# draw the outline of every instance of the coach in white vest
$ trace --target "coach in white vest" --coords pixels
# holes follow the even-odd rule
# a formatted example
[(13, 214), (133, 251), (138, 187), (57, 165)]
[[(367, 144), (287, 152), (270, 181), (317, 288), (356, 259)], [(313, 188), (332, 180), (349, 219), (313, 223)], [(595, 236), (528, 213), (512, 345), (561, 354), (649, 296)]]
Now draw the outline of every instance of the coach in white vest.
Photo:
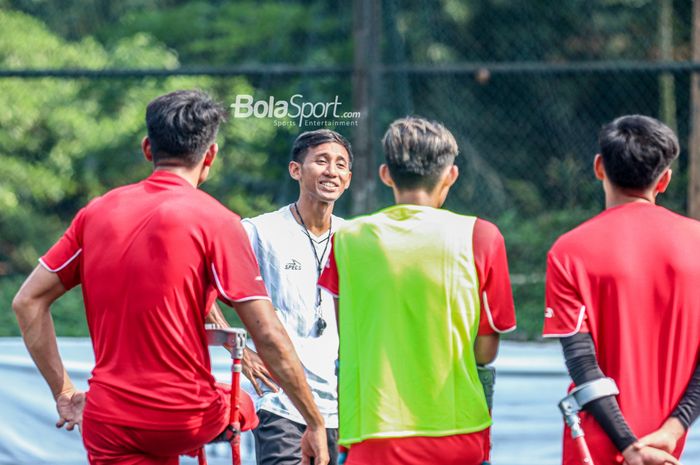
[[(353, 156), (349, 142), (342, 135), (327, 129), (301, 133), (294, 142), (289, 163), (289, 175), (299, 182), (299, 196), (297, 201), (278, 210), (242, 221), (259, 263), (262, 276), (274, 306), (303, 364), (309, 385), (317, 405), (325, 420), (331, 464), (337, 464), (337, 429), (338, 425), (336, 361), (338, 350), (338, 337), (332, 296), (317, 287), (316, 283), (329, 255), (333, 233), (342, 223), (342, 219), (332, 214), (335, 202), (350, 185)], [(243, 373), (251, 382), (259, 396), (256, 401), (260, 424), (254, 432), (258, 465), (293, 465), (301, 462), (300, 440), (305, 429), (304, 420), (289, 398), (275, 383), (251, 344), (246, 350), (243, 359)]]

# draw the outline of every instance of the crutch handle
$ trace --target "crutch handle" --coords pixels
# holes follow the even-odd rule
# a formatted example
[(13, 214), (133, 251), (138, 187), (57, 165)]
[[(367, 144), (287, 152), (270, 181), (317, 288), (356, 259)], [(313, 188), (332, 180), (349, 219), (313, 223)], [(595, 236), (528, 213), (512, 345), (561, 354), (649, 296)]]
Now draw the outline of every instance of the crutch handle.
[(594, 465), (593, 460), (586, 442), (584, 432), (581, 424), (581, 420), (578, 414), (585, 405), (600, 398), (612, 396), (620, 394), (616, 384), (611, 378), (601, 378), (583, 384), (577, 387), (573, 390), (563, 399), (559, 402), (559, 408), (564, 417), (565, 422), (569, 427), (571, 431), (571, 435), (575, 445), (581, 465)]
[(205, 329), (208, 345), (216, 346), (219, 345), (225, 345), (231, 347), (232, 358), (242, 358), (246, 340), (246, 331), (242, 329), (238, 328), (222, 327), (216, 324), (206, 324)]

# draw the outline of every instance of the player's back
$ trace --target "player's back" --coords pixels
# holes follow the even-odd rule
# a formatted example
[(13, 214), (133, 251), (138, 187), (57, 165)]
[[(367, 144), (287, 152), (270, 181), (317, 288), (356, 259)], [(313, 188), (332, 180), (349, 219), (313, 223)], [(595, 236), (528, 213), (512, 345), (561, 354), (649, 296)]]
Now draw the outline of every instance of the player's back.
[(96, 364), (91, 381), (91, 396), (99, 396), (100, 409), (116, 409), (128, 405), (133, 415), (143, 422), (143, 412), (156, 408), (171, 411), (192, 409), (211, 404), (217, 396), (203, 333), (204, 317), (215, 298), (211, 272), (207, 267), (211, 237), (217, 234), (219, 222), (235, 220), (235, 215), (178, 176), (169, 173), (158, 172), (142, 182), (113, 190), (90, 203), (83, 214), (82, 283), (88, 321), (95, 351)]
[[(339, 391), (341, 428), (347, 443), (373, 437), (442, 436), (480, 431), (488, 427), (491, 421), (477, 374), (473, 347), (478, 328), (480, 309), (477, 274), (472, 247), (472, 236), (476, 218), (458, 215), (447, 211), (419, 205), (397, 205), (368, 216), (349, 221), (334, 236), (334, 255), (339, 273), (340, 383)], [(422, 382), (415, 383), (417, 372)]]
[(603, 373), (616, 379), (621, 391), (619, 399), (622, 410), (636, 434), (646, 434), (657, 428), (679, 401), (695, 368), (700, 342), (700, 223), (676, 214), (664, 208), (646, 203), (630, 203), (607, 210), (560, 238), (550, 251), (550, 266), (562, 266), (583, 303), (581, 324), (590, 331), (596, 346), (599, 362)]

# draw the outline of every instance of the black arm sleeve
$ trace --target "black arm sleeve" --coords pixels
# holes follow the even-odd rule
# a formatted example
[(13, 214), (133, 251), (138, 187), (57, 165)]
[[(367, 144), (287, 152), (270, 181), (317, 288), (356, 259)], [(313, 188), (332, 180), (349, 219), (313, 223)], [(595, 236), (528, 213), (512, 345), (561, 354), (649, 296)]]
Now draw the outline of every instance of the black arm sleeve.
[[(583, 334), (579, 333), (569, 337), (560, 338), (568, 371), (574, 383), (579, 386), (587, 382), (605, 377), (598, 364), (595, 353), (595, 348), (590, 334)], [(609, 396), (590, 402), (583, 409), (590, 412), (603, 429), (619, 451), (623, 451), (637, 440), (624, 418), (615, 397)]]
[(693, 422), (697, 419), (700, 414), (700, 360), (683, 397), (676, 408), (671, 415), (679, 420), (686, 430), (688, 429)]

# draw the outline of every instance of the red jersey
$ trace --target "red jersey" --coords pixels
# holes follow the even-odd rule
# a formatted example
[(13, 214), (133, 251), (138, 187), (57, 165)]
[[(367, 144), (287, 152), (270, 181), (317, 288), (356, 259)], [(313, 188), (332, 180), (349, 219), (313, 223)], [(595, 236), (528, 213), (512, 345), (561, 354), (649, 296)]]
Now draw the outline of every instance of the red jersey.
[[(604, 374), (616, 381), (621, 394), (617, 397), (621, 410), (633, 432), (639, 437), (658, 429), (671, 413), (682, 397), (697, 365), (700, 344), (700, 223), (658, 206), (646, 203), (628, 203), (605, 211), (561, 237), (548, 253), (544, 337), (565, 337), (581, 332), (590, 333), (596, 348), (598, 362)], [(609, 463), (617, 451), (594, 419), (584, 414), (583, 423), (595, 463)], [(565, 436), (565, 460), (572, 450), (568, 430)]]
[(49, 270), (57, 274), (67, 290), (81, 283), (87, 319), (95, 354), (95, 367), (91, 376), (86, 415), (98, 421), (144, 429), (171, 430), (196, 427), (216, 410), (226, 415), (226, 393), (217, 387), (212, 376), (203, 320), (217, 297), (227, 303), (268, 298), (257, 264), (239, 217), (179, 176), (165, 171), (155, 171), (150, 177), (139, 183), (118, 188), (92, 201), (78, 213), (67, 231), (40, 261)]
[[(488, 459), (490, 446), (489, 434), (490, 429), (474, 433), (440, 437), (409, 437), (366, 440), (352, 445), (348, 458), (348, 465), (363, 465), (367, 463), (414, 465), (426, 463), (426, 454), (437, 463), (469, 463), (469, 459), (479, 464)], [(478, 335), (510, 332), (515, 329), (516, 323), (504, 238), (494, 224), (482, 219), (476, 219), (472, 236), (474, 260), (479, 282), (480, 312)], [(333, 252), (331, 252), (328, 262), (319, 280), (319, 285), (337, 297), (340, 289), (338, 271)]]

